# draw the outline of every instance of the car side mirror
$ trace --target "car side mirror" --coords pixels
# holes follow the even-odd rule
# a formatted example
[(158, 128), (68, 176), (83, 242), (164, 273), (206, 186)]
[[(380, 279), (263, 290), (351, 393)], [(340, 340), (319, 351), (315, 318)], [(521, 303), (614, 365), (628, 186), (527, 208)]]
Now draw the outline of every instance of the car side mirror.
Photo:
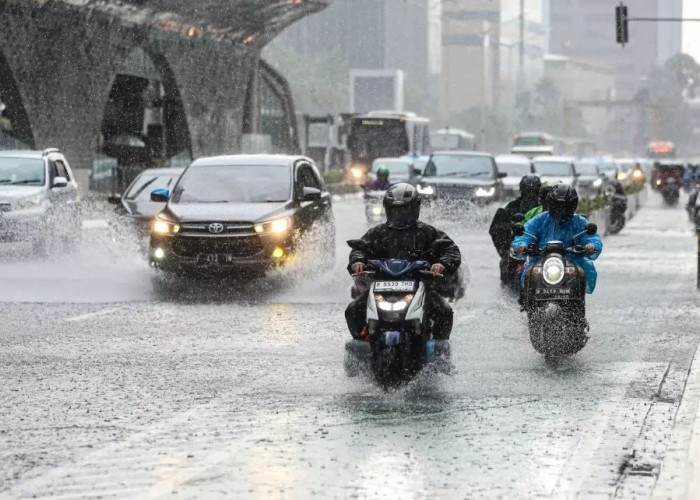
[(53, 179), (52, 186), (54, 188), (60, 188), (65, 187), (68, 185), (68, 181), (66, 177), (60, 176), (58, 176)]
[(513, 224), (512, 230), (515, 235), (517, 236), (521, 236), (525, 234), (525, 230), (523, 224), (519, 223), (515, 223), (517, 224)]
[(499, 172), (497, 176), (497, 178), (504, 178), (508, 176), (507, 172)]
[(114, 195), (110, 195), (107, 200), (109, 202), (108, 203), (116, 205), (120, 203), (122, 198), (121, 194), (112, 194)]
[(313, 187), (303, 187), (303, 201), (315, 201), (321, 199), (321, 190)]
[(585, 227), (585, 231), (588, 235), (592, 235), (596, 234), (598, 230), (597, 225), (597, 224), (588, 222)]
[(358, 239), (354, 239), (352, 240), (348, 240), (347, 242), (348, 246), (354, 250), (364, 251), (368, 248), (367, 244), (364, 240)]
[(151, 202), (167, 202), (169, 198), (170, 193), (168, 189), (158, 189), (151, 192), (150, 197)]

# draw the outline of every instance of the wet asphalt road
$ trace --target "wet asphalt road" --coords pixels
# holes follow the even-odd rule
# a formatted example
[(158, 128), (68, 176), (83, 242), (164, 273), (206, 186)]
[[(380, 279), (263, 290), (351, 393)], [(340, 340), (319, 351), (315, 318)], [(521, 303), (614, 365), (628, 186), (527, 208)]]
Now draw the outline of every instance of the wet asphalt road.
[(459, 373), (452, 377), (426, 375), (397, 392), (385, 394), (368, 379), (346, 379), (342, 369), (343, 345), (347, 337), (343, 317), (350, 281), (344, 270), (346, 250), (341, 243), (364, 230), (360, 200), (336, 202), (338, 262), (332, 271), (311, 273), (302, 266), (232, 290), (229, 284), (209, 284), (164, 297), (152, 291), (150, 271), (130, 244), (112, 240), (107, 229), (88, 227), (79, 259), (57, 255), (45, 263), (21, 256), (21, 248), (0, 250), (0, 498), (39, 497), (313, 498), (641, 498), (651, 492), (689, 366), (699, 339), (700, 302), (695, 289), (695, 239), (682, 208), (664, 209), (652, 194), (647, 205), (620, 235), (605, 238), (605, 250), (598, 261), (599, 287), (588, 303), (592, 339), (580, 354), (553, 372), (530, 347), (524, 320), (513, 299), (503, 295), (497, 281), (497, 259), (483, 224), (489, 213), (438, 224), (460, 243), (472, 274), (467, 297), (457, 304), (452, 356)]

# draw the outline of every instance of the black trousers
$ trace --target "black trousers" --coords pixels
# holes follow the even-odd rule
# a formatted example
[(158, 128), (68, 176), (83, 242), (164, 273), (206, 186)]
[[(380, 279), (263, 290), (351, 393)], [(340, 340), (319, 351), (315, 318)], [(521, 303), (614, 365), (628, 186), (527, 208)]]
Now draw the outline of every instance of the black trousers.
[[(432, 322), (433, 337), (437, 340), (446, 340), (450, 338), (453, 322), (453, 311), (451, 307), (443, 297), (435, 291), (429, 291), (426, 295), (426, 302), (425, 306), (426, 316), (426, 320)], [(366, 314), (369, 291), (366, 291), (349, 304), (345, 311), (345, 315), (348, 327), (353, 338), (360, 338), (360, 334), (366, 323)]]

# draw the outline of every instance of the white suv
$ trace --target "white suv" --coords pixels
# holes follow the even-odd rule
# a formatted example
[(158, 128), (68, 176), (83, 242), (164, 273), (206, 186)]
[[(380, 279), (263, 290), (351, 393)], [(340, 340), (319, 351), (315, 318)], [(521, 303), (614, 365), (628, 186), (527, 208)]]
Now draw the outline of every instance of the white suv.
[(0, 151), (0, 242), (28, 242), (32, 244), (34, 252), (38, 254), (48, 254), (52, 244), (63, 243), (71, 250), (77, 248), (80, 242), (82, 230), (82, 217), (79, 202), (78, 187), (68, 162), (58, 149), (53, 148), (42, 151)]

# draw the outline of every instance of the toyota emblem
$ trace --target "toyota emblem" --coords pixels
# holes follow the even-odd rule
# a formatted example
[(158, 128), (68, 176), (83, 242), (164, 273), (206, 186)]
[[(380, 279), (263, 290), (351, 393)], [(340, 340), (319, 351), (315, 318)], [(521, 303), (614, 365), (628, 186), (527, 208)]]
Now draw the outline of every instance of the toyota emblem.
[(208, 226), (208, 231), (213, 234), (218, 234), (223, 232), (224, 228), (223, 224), (219, 223), (213, 223)]

